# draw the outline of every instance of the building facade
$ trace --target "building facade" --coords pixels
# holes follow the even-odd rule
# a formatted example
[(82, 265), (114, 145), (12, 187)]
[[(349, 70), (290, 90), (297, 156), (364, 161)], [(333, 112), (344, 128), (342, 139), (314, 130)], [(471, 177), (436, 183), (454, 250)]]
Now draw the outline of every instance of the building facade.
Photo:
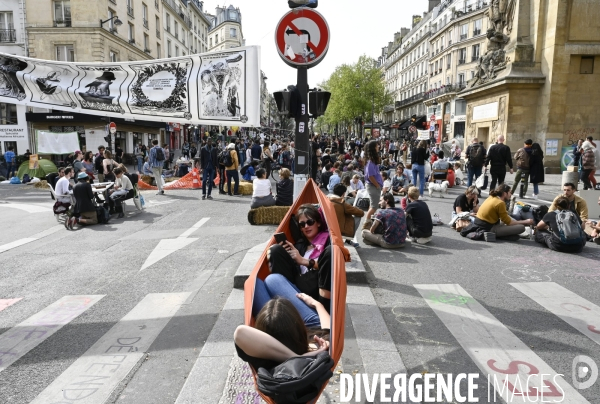
[(425, 103), (428, 107), (428, 117), (435, 116), (435, 124), (430, 124), (430, 128), (436, 133), (437, 137), (443, 141), (457, 137), (464, 137), (466, 117), (466, 99), (456, 95), (466, 88), (467, 81), (474, 78), (477, 64), (480, 57), (486, 52), (486, 34), (488, 27), (488, 20), (485, 16), (489, 9), (488, 0), (447, 0), (436, 6), (432, 13), (430, 42), (431, 46), (431, 54), (429, 64), (430, 77), (429, 88), (425, 96)]
[(242, 18), (240, 10), (231, 5), (227, 7), (216, 7), (215, 11), (215, 15), (207, 15), (211, 22), (211, 24), (208, 35), (208, 42), (209, 52), (244, 46), (245, 42), (242, 30)]
[[(25, 29), (26, 13), (22, 3), (16, 0), (2, 0), (0, 3), (0, 52), (21, 56), (27, 56), (27, 33)], [(0, 103), (0, 155), (4, 154), (11, 146), (16, 154), (23, 154), (29, 148), (32, 133), (27, 124), (25, 114), (27, 108), (23, 105), (17, 105), (9, 103)]]

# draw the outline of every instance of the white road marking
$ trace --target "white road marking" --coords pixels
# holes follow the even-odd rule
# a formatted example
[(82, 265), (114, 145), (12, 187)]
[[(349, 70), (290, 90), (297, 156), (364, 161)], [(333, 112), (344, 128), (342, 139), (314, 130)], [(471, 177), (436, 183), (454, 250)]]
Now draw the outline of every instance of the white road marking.
[(0, 311), (2, 311), (7, 308), (13, 305), (19, 301), (23, 299), (21, 298), (15, 298), (13, 299), (0, 299)]
[(30, 403), (35, 404), (84, 402), (88, 404), (96, 404), (105, 403), (118, 385), (144, 356), (156, 338), (188, 297), (189, 292), (181, 293), (149, 294), (80, 357)]
[[(7, 244), (0, 246), (0, 253), (10, 250), (29, 243), (38, 240), (54, 233), (62, 229), (64, 229), (64, 225), (56, 225), (33, 236), (28, 238), (19, 239)], [(5, 205), (0, 205), (1, 206), (7, 206)]]
[(553, 314), (557, 316), (596, 343), (600, 345), (600, 307), (592, 303), (563, 287), (553, 282), (541, 282), (539, 283), (511, 283), (512, 286)]
[(207, 222), (211, 218), (203, 218), (190, 228), (182, 233), (182, 234), (175, 239), (165, 239), (161, 240), (148, 257), (142, 266), (139, 272), (147, 268), (171, 254), (189, 245), (198, 240), (198, 238), (187, 238), (191, 235)]
[[(545, 402), (567, 402), (571, 404), (590, 403), (536, 354), (459, 285), (455, 284), (414, 285), (429, 305), (482, 372), (483, 380), (478, 380), (485, 384), (488, 376), (490, 381), (490, 399), (494, 391), (508, 403), (523, 403), (529, 398), (538, 402), (542, 398), (537, 394), (542, 391)], [(494, 386), (494, 377), (497, 381)]]
[(16, 203), (6, 203), (4, 204), (0, 204), (0, 208), (18, 209), (24, 211), (28, 213), (43, 213), (52, 212), (52, 208), (32, 204)]
[(7, 368), (31, 350), (43, 342), (60, 329), (92, 306), (101, 299), (105, 295), (89, 295), (85, 296), (65, 296), (11, 329), (0, 335), (0, 372)]

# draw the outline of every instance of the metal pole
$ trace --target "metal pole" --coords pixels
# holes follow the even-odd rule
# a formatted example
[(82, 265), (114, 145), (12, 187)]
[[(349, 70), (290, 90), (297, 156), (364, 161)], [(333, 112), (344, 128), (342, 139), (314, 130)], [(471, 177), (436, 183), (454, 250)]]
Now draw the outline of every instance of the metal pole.
[(309, 149), (310, 145), (308, 132), (309, 132), (308, 124), (309, 118), (307, 107), (308, 101), (308, 96), (307, 67), (297, 67), (297, 87), (301, 96), (301, 115), (296, 121), (295, 135), (296, 139), (295, 170), (295, 174), (306, 175), (310, 175), (309, 154)]
[(371, 124), (371, 136), (373, 139), (374, 129), (374, 91), (372, 94), (372, 117)]

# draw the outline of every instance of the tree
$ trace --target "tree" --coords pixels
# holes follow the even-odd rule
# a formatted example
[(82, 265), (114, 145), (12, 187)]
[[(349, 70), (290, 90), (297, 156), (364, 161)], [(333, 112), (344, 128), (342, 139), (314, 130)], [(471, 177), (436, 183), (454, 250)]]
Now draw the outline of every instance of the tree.
[(319, 85), (324, 89), (331, 92), (331, 98), (326, 113), (323, 118), (323, 122), (332, 126), (340, 124), (345, 127), (352, 123), (356, 117), (362, 116), (365, 122), (369, 122), (372, 112), (373, 99), (375, 115), (382, 110), (384, 106), (393, 103), (393, 98), (386, 90), (381, 75), (381, 71), (377, 68), (375, 60), (363, 54), (356, 63), (351, 65), (345, 64), (337, 67), (328, 80)]

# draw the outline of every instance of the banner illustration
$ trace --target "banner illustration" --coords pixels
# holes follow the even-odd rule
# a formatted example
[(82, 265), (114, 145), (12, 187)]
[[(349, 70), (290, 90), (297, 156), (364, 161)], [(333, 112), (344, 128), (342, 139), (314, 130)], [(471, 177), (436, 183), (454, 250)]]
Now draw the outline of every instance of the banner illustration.
[(0, 101), (37, 107), (107, 116), (166, 122), (200, 124), (260, 126), (260, 63), (259, 48), (255, 46), (237, 48), (226, 51), (165, 59), (108, 63), (85, 63), (39, 60), (0, 53)]

